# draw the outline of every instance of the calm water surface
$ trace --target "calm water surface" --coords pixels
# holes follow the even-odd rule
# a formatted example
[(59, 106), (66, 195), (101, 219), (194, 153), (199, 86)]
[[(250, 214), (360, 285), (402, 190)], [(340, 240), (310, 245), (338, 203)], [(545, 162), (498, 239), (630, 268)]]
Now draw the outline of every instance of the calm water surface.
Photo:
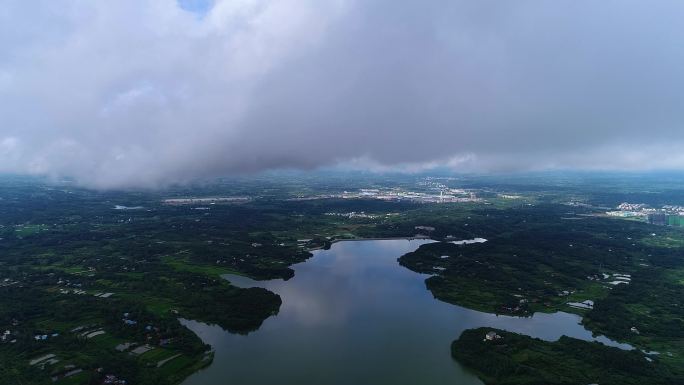
[(398, 265), (397, 258), (430, 240), (372, 240), (334, 243), (330, 250), (319, 250), (307, 261), (293, 266), (296, 276), (288, 281), (278, 280), (259, 282), (243, 277), (230, 275), (224, 276), (235, 285), (243, 287), (260, 286), (279, 294), (283, 301), (279, 314), (266, 320), (260, 329), (245, 336), (229, 333), (217, 326), (186, 320), (182, 322), (216, 350), (213, 365), (187, 378), (183, 385), (318, 384), (362, 385), (403, 384), (482, 384), (479, 380), (450, 357), (450, 344), (465, 329), (483, 326), (494, 327), (555, 341), (563, 334), (581, 339), (596, 340), (611, 345), (628, 348), (602, 337), (595, 338), (579, 323), (580, 317), (566, 313), (545, 314), (539, 313), (527, 318), (500, 316), (466, 309), (435, 300), (423, 281), (429, 276), (415, 273)]

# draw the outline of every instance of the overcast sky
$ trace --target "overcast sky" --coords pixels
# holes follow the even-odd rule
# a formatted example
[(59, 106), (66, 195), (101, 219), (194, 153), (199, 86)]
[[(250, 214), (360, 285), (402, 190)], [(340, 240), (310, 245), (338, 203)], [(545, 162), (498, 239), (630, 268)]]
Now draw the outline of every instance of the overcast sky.
[(684, 169), (684, 1), (574, 0), (517, 1), (455, 0), (127, 0), (105, 1), (71, 0), (3, 0), (0, 6), (0, 172), (31, 173), (73, 178), (91, 187), (149, 187), (207, 177), (282, 168), (307, 169), (338, 165), (357, 168), (418, 170), (445, 165), (456, 171), (504, 171), (564, 168), (591, 169)]

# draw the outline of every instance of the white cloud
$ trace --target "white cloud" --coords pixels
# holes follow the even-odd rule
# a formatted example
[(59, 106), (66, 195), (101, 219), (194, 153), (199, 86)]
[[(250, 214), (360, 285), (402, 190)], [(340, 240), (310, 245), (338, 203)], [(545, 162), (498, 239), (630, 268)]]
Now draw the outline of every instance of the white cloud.
[(416, 171), (442, 164), (457, 170), (504, 170), (554, 168), (684, 168), (684, 160), (677, 150), (684, 144), (684, 109), (681, 102), (684, 28), (676, 17), (684, 11), (682, 2), (602, 1), (513, 2), (473, 1), (247, 0), (185, 1), (183, 8), (174, 0), (126, 0), (97, 2), (8, 0), (0, 12), (0, 139), (0, 170), (76, 177), (82, 183), (98, 187), (150, 186), (201, 177), (285, 167), (311, 168), (341, 163), (370, 169)]

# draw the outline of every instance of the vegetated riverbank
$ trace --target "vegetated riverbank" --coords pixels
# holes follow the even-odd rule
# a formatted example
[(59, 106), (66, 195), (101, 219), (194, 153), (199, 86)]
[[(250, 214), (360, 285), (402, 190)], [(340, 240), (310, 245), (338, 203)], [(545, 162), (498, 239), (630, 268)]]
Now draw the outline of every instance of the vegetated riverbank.
[[(515, 214), (527, 219), (522, 223), (518, 223), (509, 229), (502, 228), (498, 235), (488, 237), (488, 243), (460, 245), (444, 242), (424, 245), (414, 252), (400, 257), (400, 263), (411, 270), (431, 275), (426, 284), (436, 297), (447, 302), (495, 313), (525, 315), (538, 311), (573, 310), (567, 303), (588, 300), (595, 301), (607, 295), (611, 287), (602, 274), (609, 273), (631, 274), (639, 270), (638, 261), (650, 252), (645, 245), (634, 246), (619, 239), (634, 234), (611, 228), (611, 221), (589, 220), (570, 222), (551, 217), (553, 210), (527, 209)], [(504, 220), (513, 213), (490, 214), (491, 221)]]
[[(296, 275), (292, 281), (279, 280), (257, 281), (234, 275), (223, 276), (238, 287), (263, 287), (283, 296), (283, 305), (278, 316), (267, 320), (263, 328), (247, 336), (236, 336), (197, 322), (186, 324), (217, 350), (217, 364), (188, 380), (187, 385), (216, 384), (230, 376), (238, 383), (257, 384), (274, 382), (260, 375), (247, 373), (243, 368), (264, 365), (275, 370), (294, 362), (308, 362), (310, 366), (316, 366), (320, 376), (328, 375), (341, 378), (334, 383), (353, 382), (344, 367), (353, 365), (356, 371), (373, 374), (373, 383), (389, 383), (390, 374), (383, 378), (382, 362), (396, 363), (420, 353), (421, 359), (410, 358), (403, 366), (413, 366), (416, 373), (439, 373), (439, 380), (428, 381), (423, 377), (423, 383), (442, 383), (447, 379), (455, 383), (477, 383), (475, 377), (462, 372), (451, 360), (448, 351), (449, 342), (464, 329), (481, 326), (496, 327), (531, 335), (551, 341), (557, 340), (562, 333), (586, 340), (596, 339), (612, 346), (620, 345), (603, 337), (593, 337), (580, 323), (579, 315), (559, 312), (551, 314), (538, 313), (529, 317), (499, 316), (452, 305), (435, 299), (424, 287), (424, 276), (401, 267), (396, 261), (397, 256), (432, 241), (428, 240), (410, 241), (406, 240), (372, 241), (336, 242), (329, 250), (317, 250), (309, 261), (293, 266)], [(300, 369), (291, 368), (282, 383), (294, 383), (304, 375)], [(368, 362), (357, 362), (351, 357), (359, 352), (376, 357)], [(403, 353), (397, 354), (385, 350), (388, 337), (395, 350)], [(303, 353), (297, 347), (299, 343), (307, 347)], [(328, 352), (330, 344), (336, 346), (334, 353)], [(343, 368), (337, 367), (334, 362), (344, 362)], [(281, 352), (287, 345), (288, 353)], [(332, 383), (328, 377), (323, 383)], [(320, 340), (328, 341), (321, 345)]]
[(667, 366), (662, 364), (656, 355), (646, 356), (637, 350), (625, 351), (595, 342), (584, 341), (564, 336), (554, 343), (492, 328), (478, 328), (464, 331), (458, 340), (453, 342), (451, 348), (452, 356), (461, 363), (474, 371), (488, 385), (536, 385), (540, 384), (557, 385), (595, 384), (608, 385), (668, 385), (684, 383), (684, 378), (672, 373)]
[(423, 245), (419, 249), (400, 258), (401, 264), (415, 271), (433, 275), (426, 280), (426, 286), (438, 299), (455, 304), (488, 312), (527, 316), (537, 312), (569, 311), (581, 315), (586, 326), (594, 332), (632, 345), (644, 351), (660, 351), (659, 361), (678, 377), (684, 374), (684, 307), (682, 300), (684, 296), (684, 255), (679, 242), (684, 236), (680, 229), (660, 228), (643, 223), (602, 218), (588, 218), (581, 221), (567, 221), (562, 219), (565, 213), (553, 207), (547, 208), (532, 207), (489, 214), (490, 220), (506, 222), (516, 220), (507, 231), (504, 227), (498, 236), (488, 236), (488, 243), (459, 246), (443, 242)]
[[(260, 286), (279, 294), (284, 299), (279, 316), (268, 319), (259, 331), (243, 336), (227, 333), (214, 326), (196, 322), (183, 323), (216, 349), (215, 364), (188, 379), (187, 385), (221, 384), (227, 381), (249, 385), (274, 383), (299, 384), (323, 383), (328, 384), (371, 383), (376, 384), (406, 384), (410, 383), (441, 384), (445, 381), (462, 384), (475, 385), (482, 383), (454, 363), (448, 353), (448, 341), (458, 334), (459, 311), (474, 313), (436, 300), (424, 287), (423, 277), (398, 265), (396, 257), (430, 240), (399, 240), (336, 241), (329, 250), (318, 250), (310, 260), (293, 266), (295, 277), (291, 280), (252, 281), (235, 275), (226, 277), (240, 287)], [(268, 371), (253, 371), (258, 367), (267, 367)], [(479, 316), (472, 314), (474, 322)]]

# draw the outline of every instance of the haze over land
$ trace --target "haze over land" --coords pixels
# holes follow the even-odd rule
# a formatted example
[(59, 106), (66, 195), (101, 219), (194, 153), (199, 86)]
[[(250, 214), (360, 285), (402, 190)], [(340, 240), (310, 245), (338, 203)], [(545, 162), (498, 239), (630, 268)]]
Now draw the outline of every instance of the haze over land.
[(602, 169), (684, 169), (684, 109), (682, 105), (684, 44), (683, 3), (679, 1), (483, 1), (231, 0), (219, 1), (129, 0), (97, 2), (8, 0), (0, 10), (0, 172), (29, 173), (71, 177), (92, 187), (150, 187), (202, 177), (285, 168), (311, 168), (340, 165), (353, 168), (415, 170), (444, 165), (459, 171), (497, 171), (557, 168)]

